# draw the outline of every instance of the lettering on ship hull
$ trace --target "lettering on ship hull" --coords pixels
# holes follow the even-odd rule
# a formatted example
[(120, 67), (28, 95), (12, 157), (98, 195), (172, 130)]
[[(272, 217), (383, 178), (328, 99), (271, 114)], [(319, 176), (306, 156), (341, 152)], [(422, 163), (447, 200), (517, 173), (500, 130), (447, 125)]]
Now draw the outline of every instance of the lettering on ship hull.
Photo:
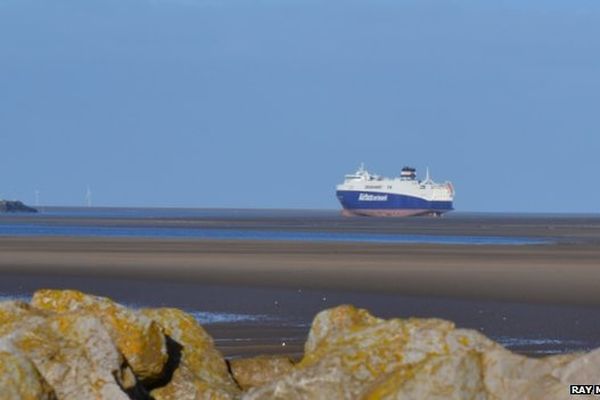
[(388, 199), (388, 195), (386, 194), (378, 195), (367, 193), (360, 193), (358, 199), (360, 201), (387, 201)]

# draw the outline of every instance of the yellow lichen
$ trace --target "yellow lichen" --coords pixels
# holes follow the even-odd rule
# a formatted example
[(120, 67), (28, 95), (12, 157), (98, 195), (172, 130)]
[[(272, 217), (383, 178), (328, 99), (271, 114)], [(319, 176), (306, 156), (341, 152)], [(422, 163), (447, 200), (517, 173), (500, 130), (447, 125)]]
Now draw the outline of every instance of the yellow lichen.
[(171, 399), (177, 399), (177, 393), (181, 393), (182, 387), (204, 399), (233, 399), (239, 394), (239, 390), (230, 375), (226, 364), (221, 354), (214, 346), (213, 340), (208, 334), (197, 322), (194, 317), (180, 310), (171, 308), (143, 309), (142, 314), (159, 324), (167, 335), (183, 346), (179, 367), (170, 384), (151, 393), (156, 400)]
[(58, 313), (65, 313), (73, 311), (83, 312), (101, 318), (108, 329), (118, 348), (123, 354), (136, 374), (142, 378), (157, 378), (161, 376), (167, 357), (165, 338), (159, 326), (153, 321), (141, 316), (109, 299), (103, 297), (87, 295), (81, 292), (73, 290), (39, 290), (33, 295), (32, 304), (36, 307)]

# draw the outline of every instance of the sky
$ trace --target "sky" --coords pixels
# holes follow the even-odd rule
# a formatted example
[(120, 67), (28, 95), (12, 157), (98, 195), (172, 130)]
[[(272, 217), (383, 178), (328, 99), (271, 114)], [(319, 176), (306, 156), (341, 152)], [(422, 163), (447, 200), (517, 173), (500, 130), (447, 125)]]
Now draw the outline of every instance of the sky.
[(336, 209), (335, 185), (362, 162), (374, 173), (395, 177), (405, 165), (415, 166), (422, 175), (428, 166), (435, 181), (451, 180), (456, 190), (455, 208), (460, 211), (600, 213), (600, 2), (579, 0), (435, 1), (371, 0), (0, 0), (0, 197), (34, 203), (36, 190), (42, 205), (84, 205), (88, 185), (96, 206), (287, 208)]

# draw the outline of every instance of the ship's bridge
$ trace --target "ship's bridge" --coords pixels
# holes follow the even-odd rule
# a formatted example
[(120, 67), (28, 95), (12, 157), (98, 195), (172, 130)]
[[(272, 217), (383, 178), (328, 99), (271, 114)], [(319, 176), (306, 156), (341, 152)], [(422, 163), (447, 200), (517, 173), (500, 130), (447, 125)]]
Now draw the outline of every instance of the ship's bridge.
[(416, 169), (412, 167), (406, 166), (404, 167), (403, 167), (401, 171), (400, 178), (402, 180), (415, 180), (416, 178)]

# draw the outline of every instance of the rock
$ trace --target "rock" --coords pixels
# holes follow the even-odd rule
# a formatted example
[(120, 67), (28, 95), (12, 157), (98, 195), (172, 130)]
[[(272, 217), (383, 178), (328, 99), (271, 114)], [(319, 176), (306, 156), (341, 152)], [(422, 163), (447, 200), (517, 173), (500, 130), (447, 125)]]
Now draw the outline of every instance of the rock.
[(180, 358), (174, 368), (172, 378), (165, 386), (154, 389), (150, 394), (157, 400), (215, 399), (233, 399), (239, 397), (239, 389), (229, 373), (227, 365), (221, 354), (214, 346), (213, 340), (197, 322), (194, 317), (180, 310), (171, 308), (141, 310), (143, 315), (157, 322), (163, 329), (166, 334), (180, 346)]
[(253, 388), (244, 393), (242, 397), (243, 400), (251, 400), (268, 399), (279, 400), (288, 399), (292, 400), (297, 399), (309, 400), (314, 399), (358, 399), (361, 397), (352, 397), (352, 393), (351, 389), (347, 389), (352, 383), (349, 375), (345, 374), (340, 364), (339, 359), (337, 359), (328, 364), (329, 370), (313, 368), (307, 369), (295, 369), (290, 373), (268, 384), (259, 387)]
[(108, 332), (100, 319), (91, 315), (79, 313), (67, 313), (48, 317), (44, 323), (21, 327), (11, 335), (10, 341), (15, 348), (35, 365), (36, 369), (53, 390), (58, 399), (71, 399), (126, 400), (130, 398), (123, 389), (133, 390), (136, 384), (135, 378), (129, 369), (124, 364), (124, 359), (114, 344)]
[(0, 303), (0, 336), (11, 332), (16, 329), (15, 324), (22, 324), (31, 319), (35, 319), (39, 322), (43, 322), (49, 313), (39, 310), (24, 302), (20, 301), (5, 301)]
[(30, 329), (44, 322), (48, 314), (35, 309), (28, 304), (20, 301), (6, 301), (0, 303), (0, 399), (55, 399), (54, 393), (39, 373), (33, 363), (17, 350), (11, 341), (18, 333), (20, 327), (26, 326)]
[(231, 360), (229, 363), (232, 374), (235, 380), (243, 391), (255, 387), (262, 386), (292, 371), (294, 366), (291, 360), (285, 356), (259, 356), (251, 358)]
[(366, 310), (347, 305), (341, 306), (329, 309), (325, 312), (318, 313), (312, 323), (308, 338), (305, 344), (305, 355), (314, 352), (318, 346), (323, 344), (331, 339), (343, 334), (349, 330), (354, 330), (359, 329), (383, 322), (383, 320), (373, 316)]
[[(431, 368), (424, 364), (432, 358), (470, 351), (482, 351), (499, 346), (476, 332), (456, 329), (451, 322), (435, 319), (394, 319), (386, 321), (373, 317), (365, 311), (348, 305), (320, 312), (315, 318), (306, 344), (304, 357), (291, 373), (270, 384), (248, 391), (244, 399), (317, 399), (322, 398), (359, 399), (377, 392), (377, 385), (395, 374), (405, 380)], [(447, 363), (458, 363), (461, 359), (448, 358)], [(464, 363), (471, 363), (471, 358), (465, 358)]]
[(371, 390), (367, 390), (363, 398), (367, 400), (412, 400), (426, 399), (431, 400), (460, 400), (464, 399), (481, 400), (488, 399), (483, 382), (481, 371), (481, 355), (473, 351), (441, 356), (434, 356), (411, 368), (401, 368), (390, 374), (383, 380), (374, 384)]
[(562, 382), (576, 384), (580, 382), (600, 382), (600, 349), (597, 349), (585, 354), (569, 354), (551, 357), (553, 360), (557, 358), (561, 368), (558, 368), (553, 371), (553, 375)]
[[(430, 399), (514, 400), (521, 399), (565, 400), (569, 398), (568, 385), (600, 383), (600, 349), (584, 354), (570, 354), (533, 359), (512, 353), (475, 331), (456, 328), (452, 322), (436, 319), (378, 319), (366, 311), (349, 306), (342, 306), (321, 312), (315, 318), (307, 340), (303, 359), (295, 366), (287, 357), (265, 356), (231, 361), (230, 366), (234, 379), (212, 339), (191, 315), (179, 310), (166, 308), (133, 311), (104, 298), (86, 295), (80, 292), (46, 290), (35, 293), (31, 305), (18, 301), (0, 302), (0, 399), (85, 400), (120, 400), (133, 399), (178, 400), (333, 399), (383, 400)], [(142, 386), (136, 374), (143, 379), (150, 393)], [(246, 391), (241, 393), (238, 384)]]
[(24, 302), (18, 301), (4, 301), (0, 303), (0, 326), (11, 323), (19, 319), (24, 315), (28, 315), (32, 307), (28, 304)]
[(174, 371), (172, 378), (165, 386), (157, 388), (151, 391), (152, 398), (156, 400), (226, 400), (237, 399), (239, 396), (239, 392), (234, 394), (233, 392), (197, 378), (197, 372), (191, 370), (188, 366), (182, 366)]
[(0, 350), (0, 398), (3, 400), (55, 400), (56, 398), (53, 392), (40, 375), (34, 365), (27, 359), (21, 355), (4, 350)]
[(600, 380), (600, 360), (596, 360), (595, 367), (583, 360), (598, 357), (592, 353), (582, 356), (575, 354), (553, 356), (535, 359), (512, 353), (507, 350), (500, 348), (482, 355), (482, 373), (487, 391), (492, 399), (498, 398), (504, 400), (537, 399), (552, 400), (569, 399), (568, 390), (570, 384), (579, 384), (583, 382), (596, 382)]
[(103, 297), (88, 295), (78, 291), (68, 290), (38, 290), (34, 295), (31, 304), (40, 309), (59, 313), (82, 312), (100, 318), (107, 328), (117, 347), (123, 355), (137, 377), (146, 382), (151, 382), (162, 378), (164, 368), (168, 358), (165, 338), (159, 325), (152, 320), (112, 301)]
[(455, 328), (451, 322), (433, 319), (382, 320), (366, 315), (366, 311), (347, 306), (343, 306), (321, 312), (315, 319), (306, 346), (306, 353), (302, 361), (294, 367), (293, 371), (271, 383), (252, 389), (245, 393), (243, 399), (340, 399), (395, 400), (441, 399), (506, 400), (529, 399), (551, 400), (569, 399), (569, 385), (600, 381), (600, 349), (586, 354), (570, 354), (534, 359), (512, 353), (475, 331)]
[(35, 308), (29, 304), (22, 301), (5, 301), (0, 303), (0, 326), (20, 321), (24, 318), (35, 316), (45, 317), (51, 314)]
[(34, 213), (38, 212), (36, 209), (25, 205), (25, 204), (20, 201), (16, 201), (0, 200), (0, 212), (27, 212)]

